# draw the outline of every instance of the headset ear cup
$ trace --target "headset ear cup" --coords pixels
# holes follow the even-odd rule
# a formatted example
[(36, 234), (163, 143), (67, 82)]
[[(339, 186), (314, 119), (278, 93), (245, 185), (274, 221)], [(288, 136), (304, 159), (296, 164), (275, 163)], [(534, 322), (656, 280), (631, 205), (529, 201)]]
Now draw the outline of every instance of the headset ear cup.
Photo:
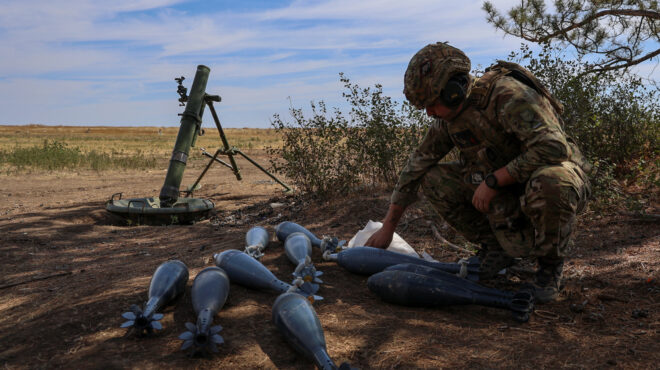
[(441, 97), (444, 103), (449, 107), (454, 107), (458, 105), (465, 99), (466, 95), (466, 90), (467, 80), (466, 76), (460, 75), (451, 78), (447, 83), (441, 93)]

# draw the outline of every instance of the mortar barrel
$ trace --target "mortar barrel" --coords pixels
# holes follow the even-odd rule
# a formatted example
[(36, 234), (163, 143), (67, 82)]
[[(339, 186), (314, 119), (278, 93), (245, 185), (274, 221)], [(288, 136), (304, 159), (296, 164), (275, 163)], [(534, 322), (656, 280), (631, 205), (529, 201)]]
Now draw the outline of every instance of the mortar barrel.
[(201, 123), (201, 117), (204, 107), (204, 97), (207, 83), (209, 77), (210, 69), (203, 65), (198, 65), (197, 70), (190, 91), (185, 109), (180, 122), (180, 127), (174, 147), (164, 184), (160, 193), (161, 206), (166, 207), (170, 207), (178, 200), (179, 192), (179, 188), (181, 184), (189, 153), (196, 134)]

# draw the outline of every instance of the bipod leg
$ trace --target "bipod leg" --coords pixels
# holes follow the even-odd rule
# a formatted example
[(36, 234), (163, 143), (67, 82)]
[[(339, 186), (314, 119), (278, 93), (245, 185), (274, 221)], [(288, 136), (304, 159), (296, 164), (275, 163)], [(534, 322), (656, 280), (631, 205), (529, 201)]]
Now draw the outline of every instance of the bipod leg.
[[(190, 190), (185, 191), (186, 195), (186, 198), (190, 197), (201, 180), (213, 163), (213, 162), (217, 160), (217, 156), (219, 155), (221, 151), (219, 149), (212, 157), (211, 155), (211, 159), (205, 168), (190, 188)], [(202, 149), (203, 153), (204, 154), (210, 156), (204, 149)]]
[(260, 165), (259, 164), (237, 148), (233, 148), (234, 151), (239, 154), (251, 163), (270, 177), (275, 181), (281, 185), (286, 189), (285, 192), (292, 192), (293, 190), (287, 185), (280, 180)]
[[(232, 169), (239, 182), (242, 178), (240, 171), (235, 161), (234, 156), (235, 154), (239, 154), (278, 183), (284, 187), (286, 192), (292, 192), (292, 189), (244, 153), (238, 149), (230, 146), (224, 132), (215, 109), (213, 105), (213, 101), (220, 101), (219, 96), (214, 96), (206, 94), (205, 100), (213, 117), (216, 126), (223, 144), (224, 150), (219, 150), (216, 153), (216, 157), (219, 153), (227, 155), (230, 161), (231, 165), (227, 165), (226, 163), (221, 161), (216, 158), (214, 160), (222, 163)], [(205, 155), (210, 156), (207, 152)]]
[(241, 177), (240, 171), (235, 161), (233, 153), (229, 145), (223, 130), (220, 123), (218, 116), (213, 105), (213, 100), (209, 99), (206, 99), (206, 102), (211, 112), (216, 126), (224, 146), (224, 152), (228, 157), (231, 164), (232, 169), (238, 181), (242, 180), (242, 175)]
[(217, 158), (216, 158), (218, 154), (222, 154), (223, 151), (222, 150), (218, 150), (216, 153), (216, 155), (212, 155), (204, 150), (203, 148), (202, 150), (202, 154), (207, 157), (213, 159), (211, 160), (219, 163), (225, 166), (233, 171), (233, 169), (231, 165)]

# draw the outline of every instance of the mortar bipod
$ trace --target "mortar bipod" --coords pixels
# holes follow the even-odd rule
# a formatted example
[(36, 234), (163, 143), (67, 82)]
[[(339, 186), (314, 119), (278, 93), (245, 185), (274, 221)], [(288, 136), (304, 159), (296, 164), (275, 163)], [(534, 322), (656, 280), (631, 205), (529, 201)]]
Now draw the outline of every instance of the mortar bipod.
[[(221, 102), (221, 97), (217, 95), (213, 95), (205, 94), (204, 101), (208, 107), (213, 117), (213, 118), (224, 148), (219, 149), (212, 155), (203, 148), (201, 148), (202, 154), (210, 158), (209, 162), (195, 182), (188, 190), (184, 191), (187, 197), (191, 196), (199, 183), (213, 163), (217, 162), (232, 170), (238, 181), (242, 180), (242, 176), (234, 158), (237, 154), (240, 155), (275, 181), (286, 189), (285, 192), (293, 192), (291, 188), (276, 177), (239, 149), (235, 147), (230, 147), (213, 104), (213, 102)], [(217, 158), (220, 155), (227, 155), (230, 164)]]

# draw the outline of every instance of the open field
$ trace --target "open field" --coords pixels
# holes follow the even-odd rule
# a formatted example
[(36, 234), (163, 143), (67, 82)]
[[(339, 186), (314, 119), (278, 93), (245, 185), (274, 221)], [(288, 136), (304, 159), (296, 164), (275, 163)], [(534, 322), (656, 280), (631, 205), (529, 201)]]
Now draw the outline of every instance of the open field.
[[(0, 126), (0, 149), (7, 150), (17, 146), (22, 147), (41, 145), (44, 140), (56, 141), (77, 147), (84, 151), (95, 150), (103, 152), (122, 151), (126, 153), (134, 153), (138, 151), (167, 158), (172, 149), (179, 127), (95, 127), (27, 125), (25, 126)], [(276, 147), (281, 145), (281, 140), (274, 131), (270, 129), (234, 128), (224, 129), (230, 144), (243, 150), (260, 149), (270, 146)], [(221, 146), (219, 136), (214, 125), (205, 124), (203, 128), (207, 131), (205, 135), (198, 137), (196, 147), (211, 150)]]
[[(281, 187), (239, 157), (238, 162), (245, 179), (239, 183), (227, 168), (213, 165), (196, 196), (214, 201), (218, 216), (191, 226), (124, 226), (104, 210), (104, 202), (114, 193), (123, 192), (125, 197), (155, 196), (160, 191), (176, 129), (167, 129), (160, 138), (156, 128), (114, 128), (104, 133), (101, 128), (59, 128), (41, 127), (9, 128), (0, 126), (1, 149), (6, 149), (21, 137), (27, 138), (17, 145), (37, 145), (45, 139), (59, 139), (86, 149), (138, 150), (144, 142), (154, 143), (154, 155), (162, 156), (163, 167), (146, 170), (75, 171), (0, 173), (0, 259), (0, 366), (7, 369), (78, 368), (202, 369), (219, 368), (310, 369), (314, 366), (286, 344), (271, 320), (271, 307), (277, 295), (232, 285), (227, 303), (215, 319), (225, 340), (217, 355), (190, 358), (178, 350), (185, 321), (196, 321), (190, 302), (190, 287), (197, 272), (212, 264), (212, 255), (227, 249), (243, 249), (245, 234), (251, 226), (262, 225), (272, 232), (279, 221), (295, 221), (318, 233), (348, 239), (370, 219), (380, 219), (388, 207), (388, 191), (365, 194), (320, 203), (295, 195), (283, 195)], [(660, 225), (657, 219), (646, 219), (624, 212), (600, 215), (591, 211), (579, 219), (572, 256), (565, 269), (566, 286), (558, 301), (538, 307), (527, 324), (516, 323), (506, 311), (476, 306), (429, 309), (395, 306), (382, 302), (366, 288), (366, 277), (350, 274), (333, 263), (322, 261), (319, 249), (314, 250), (313, 259), (325, 282), (318, 294), (326, 299), (314, 305), (325, 332), (329, 355), (338, 363), (346, 361), (361, 369), (402, 368), (604, 368), (655, 369), (660, 361)], [(158, 265), (169, 259), (181, 259), (191, 271), (186, 293), (175, 305), (164, 308), (163, 330), (150, 337), (138, 338), (118, 326), (125, 321), (120, 316), (132, 303), (144, 304), (151, 275)], [(443, 262), (467, 256), (446, 248), (434, 239), (419, 209), (412, 208), (397, 231), (418, 251), (426, 251)], [(288, 282), (294, 267), (283, 254), (282, 243), (272, 241), (262, 262), (279, 278)], [(244, 143), (257, 136), (250, 155), (263, 164), (268, 163), (259, 143), (279, 143), (273, 133), (263, 130), (244, 135)], [(191, 184), (207, 162), (200, 158), (190, 163), (182, 185)], [(501, 278), (495, 285), (515, 290), (527, 276), (518, 275)], [(198, 145), (210, 150), (219, 147), (217, 135), (209, 129)], [(231, 145), (246, 148), (238, 138), (242, 130), (226, 130)], [(660, 213), (656, 199), (648, 205), (648, 213)], [(450, 229), (439, 229), (451, 241), (458, 240)]]

